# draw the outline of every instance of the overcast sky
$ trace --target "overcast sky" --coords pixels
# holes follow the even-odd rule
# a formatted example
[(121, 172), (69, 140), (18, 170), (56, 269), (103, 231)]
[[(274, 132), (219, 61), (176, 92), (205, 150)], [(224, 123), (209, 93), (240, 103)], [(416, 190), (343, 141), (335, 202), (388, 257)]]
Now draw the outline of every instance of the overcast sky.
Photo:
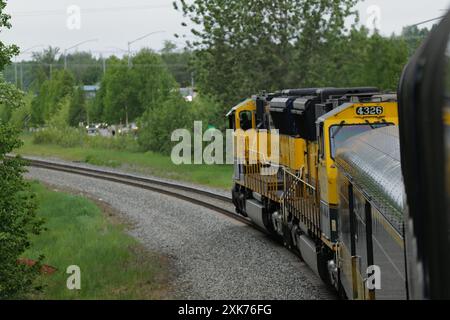
[[(132, 45), (132, 50), (137, 50), (143, 47), (150, 47), (156, 50), (160, 50), (165, 39), (177, 41), (181, 44), (183, 40), (177, 40), (173, 37), (174, 33), (186, 33), (187, 29), (180, 26), (183, 16), (172, 8), (172, 0), (40, 0), (8, 0), (7, 12), (12, 14), (13, 29), (0, 34), (1, 42), (17, 44), (24, 50), (37, 45), (52, 45), (64, 49), (86, 40), (95, 39), (99, 40), (79, 46), (79, 50), (90, 50), (97, 54), (107, 55), (120, 53), (119, 49), (127, 49), (127, 42), (151, 32), (164, 31), (153, 35)], [(357, 8), (360, 13), (361, 23), (373, 25), (374, 17), (379, 17), (378, 22), (379, 28), (383, 34), (399, 33), (403, 26), (409, 25), (440, 16), (445, 13), (441, 10), (449, 8), (450, 0), (365, 0), (360, 3)], [(28, 54), (23, 54), (20, 58), (27, 58)], [(77, 14), (80, 9), (81, 15)]]

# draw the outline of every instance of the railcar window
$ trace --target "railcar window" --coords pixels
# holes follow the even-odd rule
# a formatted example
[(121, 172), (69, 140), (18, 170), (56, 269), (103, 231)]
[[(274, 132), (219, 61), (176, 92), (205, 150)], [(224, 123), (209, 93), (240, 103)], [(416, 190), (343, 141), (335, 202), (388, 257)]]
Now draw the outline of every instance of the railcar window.
[(345, 142), (347, 140), (352, 137), (365, 132), (387, 126), (392, 125), (388, 123), (382, 123), (378, 124), (360, 124), (344, 125), (346, 124), (331, 126), (330, 129), (330, 136), (331, 156), (333, 160), (335, 157), (336, 150), (341, 147)]
[[(450, 161), (450, 106), (445, 107), (445, 116), (444, 114), (445, 120), (445, 133), (446, 155), (446, 179), (447, 187), (446, 185), (447, 195), (447, 212), (450, 216)], [(450, 236), (450, 218), (449, 220), (449, 238)]]
[[(447, 44), (446, 57), (446, 63), (445, 86), (445, 98), (443, 112), (444, 134), (445, 159), (446, 163), (446, 186), (447, 208), (447, 212), (450, 216), (450, 153), (450, 39)], [(450, 218), (448, 229), (450, 238)]]

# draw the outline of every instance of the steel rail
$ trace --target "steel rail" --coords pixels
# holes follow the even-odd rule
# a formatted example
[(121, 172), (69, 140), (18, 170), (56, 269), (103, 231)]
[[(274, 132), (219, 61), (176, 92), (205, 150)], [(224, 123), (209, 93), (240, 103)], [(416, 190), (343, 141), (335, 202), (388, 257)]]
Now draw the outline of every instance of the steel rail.
[(110, 176), (115, 177), (148, 183), (159, 185), (164, 187), (171, 188), (188, 192), (196, 193), (207, 197), (212, 198), (226, 202), (230, 202), (231, 198), (208, 191), (199, 189), (192, 187), (180, 184), (144, 177), (134, 175), (125, 173), (120, 173), (97, 169), (81, 167), (40, 160), (38, 160), (22, 157), (29, 165), (34, 167), (43, 166), (54, 168), (62, 169), (75, 170), (92, 173), (98, 174), (102, 174)]
[[(122, 173), (111, 172), (98, 169), (86, 168), (64, 164), (26, 158), (21, 158), (27, 162), (27, 166), (32, 167), (41, 168), (54, 171), (70, 173), (92, 178), (118, 183), (162, 194), (204, 207), (227, 216), (233, 219), (264, 232), (267, 233), (266, 231), (253, 224), (251, 220), (224, 208), (219, 204), (215, 204), (199, 199), (198, 195), (208, 198), (221, 201), (227, 204), (231, 204), (231, 198), (208, 191), (201, 190), (191, 187), (174, 183)], [(192, 196), (175, 192), (177, 191), (192, 193)], [(160, 187), (169, 188), (164, 189)]]

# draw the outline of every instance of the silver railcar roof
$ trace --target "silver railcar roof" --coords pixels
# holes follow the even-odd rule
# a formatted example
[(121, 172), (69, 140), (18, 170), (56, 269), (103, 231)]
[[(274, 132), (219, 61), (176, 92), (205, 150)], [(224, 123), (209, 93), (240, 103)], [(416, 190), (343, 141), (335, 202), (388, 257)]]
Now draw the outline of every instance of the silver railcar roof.
[(403, 204), (404, 188), (403, 179), (401, 169), (399, 135), (397, 126), (382, 127), (384, 128), (375, 129), (348, 139), (343, 146), (337, 150), (336, 163), (341, 171), (342, 169), (346, 175), (351, 178), (352, 182), (359, 188), (369, 197), (371, 201), (399, 232), (402, 232), (404, 202)]

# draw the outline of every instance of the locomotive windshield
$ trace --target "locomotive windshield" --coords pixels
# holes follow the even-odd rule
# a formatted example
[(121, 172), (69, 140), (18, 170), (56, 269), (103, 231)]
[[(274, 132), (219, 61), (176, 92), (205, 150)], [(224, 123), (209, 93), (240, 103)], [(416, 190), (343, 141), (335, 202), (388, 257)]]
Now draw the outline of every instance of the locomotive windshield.
[(330, 129), (330, 136), (331, 156), (333, 160), (335, 157), (336, 150), (342, 146), (346, 140), (352, 137), (363, 133), (371, 130), (387, 126), (392, 124), (387, 123), (383, 123), (371, 124), (354, 124), (348, 125), (344, 124), (331, 126)]

